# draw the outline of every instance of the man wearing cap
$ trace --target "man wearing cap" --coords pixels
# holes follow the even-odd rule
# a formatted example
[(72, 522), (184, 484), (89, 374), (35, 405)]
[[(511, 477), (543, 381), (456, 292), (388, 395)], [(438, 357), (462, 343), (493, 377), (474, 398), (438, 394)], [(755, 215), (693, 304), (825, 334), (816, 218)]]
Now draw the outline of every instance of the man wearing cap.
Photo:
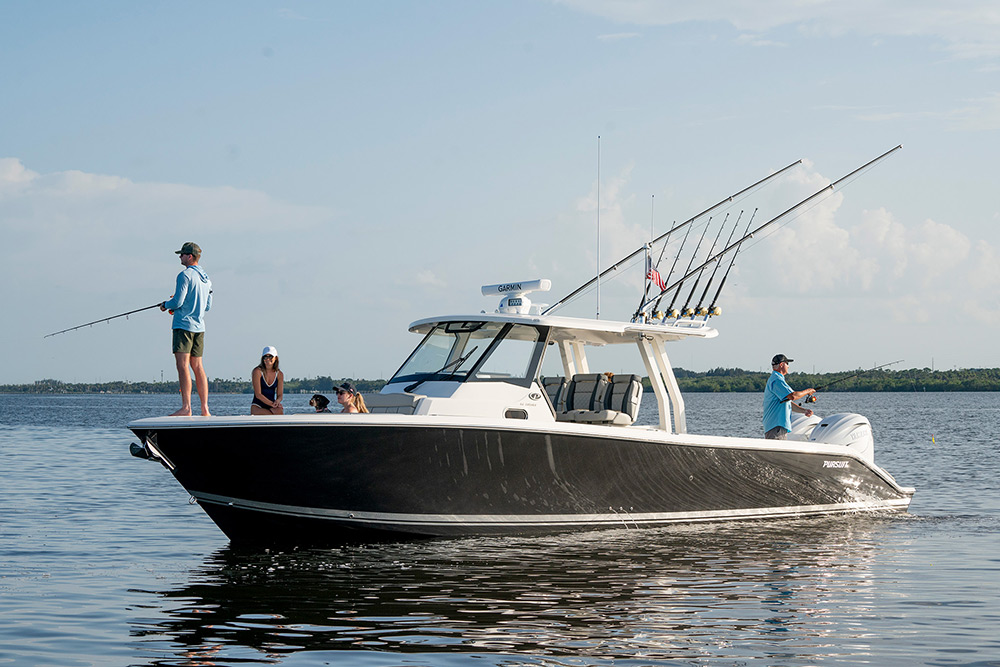
[(816, 392), (814, 388), (810, 388), (794, 392), (784, 377), (788, 372), (788, 366), (793, 360), (780, 353), (772, 358), (772, 372), (766, 384), (763, 405), (764, 409), (763, 424), (766, 439), (773, 439), (784, 440), (791, 428), (790, 417), (791, 411), (802, 413), (808, 417), (812, 415), (812, 411), (793, 402)]
[(185, 269), (178, 274), (174, 293), (171, 298), (160, 305), (161, 311), (171, 311), (173, 315), (172, 327), (173, 333), (172, 349), (174, 354), (178, 373), (182, 406), (170, 416), (192, 416), (191, 392), (192, 388), (192, 373), (201, 405), (201, 414), (209, 417), (208, 398), (208, 382), (202, 361), (205, 327), (203, 319), (205, 314), (212, 306), (212, 284), (206, 272), (198, 265), (202, 251), (198, 245), (192, 242), (185, 242), (177, 253)]

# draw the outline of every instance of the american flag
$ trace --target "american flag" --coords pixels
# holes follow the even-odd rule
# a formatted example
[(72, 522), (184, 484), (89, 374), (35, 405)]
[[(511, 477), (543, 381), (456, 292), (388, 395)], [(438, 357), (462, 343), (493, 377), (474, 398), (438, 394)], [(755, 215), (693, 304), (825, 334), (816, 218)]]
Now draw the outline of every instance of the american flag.
[(660, 274), (656, 268), (652, 266), (651, 258), (647, 257), (647, 271), (646, 278), (650, 280), (662, 291), (665, 289), (665, 284)]

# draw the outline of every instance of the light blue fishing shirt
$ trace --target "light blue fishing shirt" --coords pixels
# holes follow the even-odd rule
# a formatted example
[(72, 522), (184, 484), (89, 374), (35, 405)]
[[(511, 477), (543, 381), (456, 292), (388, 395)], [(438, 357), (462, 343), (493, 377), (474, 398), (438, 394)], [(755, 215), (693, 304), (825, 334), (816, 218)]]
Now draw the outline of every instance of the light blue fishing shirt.
[(791, 431), (791, 401), (783, 401), (787, 396), (794, 392), (788, 384), (783, 374), (777, 371), (773, 371), (766, 384), (763, 403), (763, 424), (765, 433), (777, 426), (783, 426), (787, 431)]
[(195, 332), (205, 332), (205, 325), (203, 319), (205, 312), (211, 309), (212, 299), (212, 284), (207, 274), (200, 266), (194, 265), (187, 267), (178, 274), (174, 294), (172, 298), (164, 302), (164, 307), (173, 311), (172, 328)]

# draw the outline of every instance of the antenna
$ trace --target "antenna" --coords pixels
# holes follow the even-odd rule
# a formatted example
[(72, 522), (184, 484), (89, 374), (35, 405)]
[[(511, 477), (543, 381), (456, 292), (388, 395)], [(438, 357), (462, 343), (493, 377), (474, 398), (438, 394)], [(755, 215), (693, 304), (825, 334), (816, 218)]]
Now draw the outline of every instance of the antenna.
[(601, 164), (600, 153), (600, 134), (597, 138), (597, 272), (597, 294), (596, 319), (600, 320), (600, 285), (601, 269), (600, 242), (601, 238), (600, 229), (600, 189), (601, 185), (600, 176), (601, 178), (600, 169)]

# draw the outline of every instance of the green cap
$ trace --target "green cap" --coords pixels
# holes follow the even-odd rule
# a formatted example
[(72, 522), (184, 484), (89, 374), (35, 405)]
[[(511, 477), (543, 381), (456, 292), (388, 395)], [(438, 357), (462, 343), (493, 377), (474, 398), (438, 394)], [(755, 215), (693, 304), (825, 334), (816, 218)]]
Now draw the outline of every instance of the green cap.
[(180, 250), (174, 252), (177, 254), (190, 254), (198, 258), (199, 258), (202, 253), (201, 249), (196, 243), (192, 242), (185, 242), (182, 246)]

